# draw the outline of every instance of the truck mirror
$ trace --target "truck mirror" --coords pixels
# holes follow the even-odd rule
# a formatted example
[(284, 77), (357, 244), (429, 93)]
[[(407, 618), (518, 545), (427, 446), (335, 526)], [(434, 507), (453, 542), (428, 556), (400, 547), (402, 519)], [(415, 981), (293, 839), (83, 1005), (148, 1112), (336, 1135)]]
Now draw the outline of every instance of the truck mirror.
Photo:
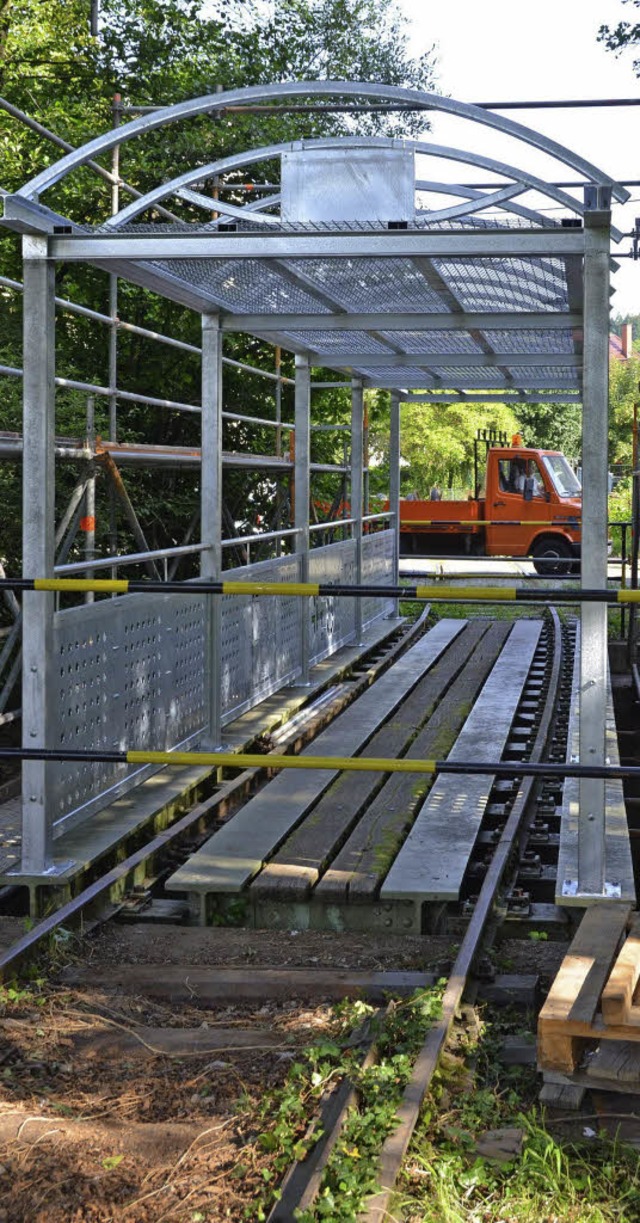
[(530, 501), (533, 499), (534, 491), (534, 478), (530, 476), (525, 478), (523, 490), (523, 497), (525, 501)]

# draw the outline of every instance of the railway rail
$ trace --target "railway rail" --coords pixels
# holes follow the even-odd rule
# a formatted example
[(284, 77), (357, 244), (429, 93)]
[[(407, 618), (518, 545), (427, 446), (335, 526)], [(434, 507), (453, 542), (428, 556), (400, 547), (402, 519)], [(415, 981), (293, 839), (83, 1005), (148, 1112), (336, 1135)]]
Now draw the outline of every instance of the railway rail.
[[(418, 1055), (399, 1110), (399, 1124), (381, 1148), (379, 1178), (381, 1188), (361, 1217), (371, 1223), (384, 1219), (396, 1179), (424, 1099), (461, 1002), (473, 979), (473, 970), (490, 945), (500, 920), (525, 921), (532, 899), (546, 897), (558, 840), (555, 806), (563, 777), (576, 770), (564, 766), (575, 625), (562, 623), (552, 609), (543, 625), (500, 762), (492, 763), (493, 784), (465, 876), (455, 920), (466, 931), (443, 993), (442, 1016), (431, 1028)], [(0, 956), (0, 972), (5, 979), (55, 931), (82, 920), (88, 930), (128, 906), (132, 918), (145, 918), (145, 905), (155, 892), (155, 917), (187, 912), (185, 905), (172, 908), (161, 887), (171, 868), (208, 836), (212, 820), (229, 820), (231, 812), (255, 789), (258, 774), (281, 765), (281, 752), (273, 750), (255, 759), (240, 755), (227, 762), (240, 774), (220, 784), (206, 800), (34, 928)], [(256, 998), (309, 990), (339, 997), (359, 988), (372, 997), (405, 991), (430, 979), (425, 974), (330, 972), (278, 973), (251, 969), (252, 982), (241, 984), (248, 975), (239, 970), (199, 973), (185, 964), (174, 971), (174, 1001), (184, 996), (186, 973), (192, 997), (209, 998), (209, 1005), (247, 996)], [(282, 1195), (269, 1216), (271, 1223), (292, 1218), (295, 1209), (310, 1209), (322, 1183), (322, 1173), (350, 1108), (358, 1101), (354, 1088), (345, 1080), (324, 1104), (323, 1134), (308, 1156), (290, 1170), (282, 1185)], [(417, 626), (376, 649), (375, 662), (362, 661), (362, 674), (321, 697), (321, 711), (298, 714), (298, 722), (289, 728), (290, 745), (298, 747), (407, 651), (424, 627), (426, 611)], [(153, 969), (145, 980), (144, 967), (124, 976), (120, 986), (152, 991)], [(75, 973), (72, 968), (65, 977), (68, 982), (101, 981), (94, 971)], [(366, 1063), (376, 1059), (374, 1038), (362, 1052)], [(118, 985), (118, 971), (111, 968), (101, 983)], [(392, 763), (371, 756), (366, 762), (370, 770)], [(464, 761), (461, 769), (483, 773), (482, 765)], [(146, 887), (136, 889), (133, 882), (144, 874)], [(143, 1038), (155, 1048), (153, 1034)], [(153, 922), (154, 901), (147, 916)], [(404, 761), (413, 767), (421, 761)]]

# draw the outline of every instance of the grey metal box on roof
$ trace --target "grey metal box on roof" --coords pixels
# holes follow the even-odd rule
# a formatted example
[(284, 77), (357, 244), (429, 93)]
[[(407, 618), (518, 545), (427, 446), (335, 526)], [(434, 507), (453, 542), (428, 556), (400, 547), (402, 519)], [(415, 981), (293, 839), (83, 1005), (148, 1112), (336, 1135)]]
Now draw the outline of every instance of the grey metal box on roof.
[(413, 221), (415, 212), (415, 176), (413, 151), (401, 147), (344, 149), (303, 149), (283, 153), (281, 174), (282, 218), (286, 221), (319, 223), (337, 221), (342, 222)]

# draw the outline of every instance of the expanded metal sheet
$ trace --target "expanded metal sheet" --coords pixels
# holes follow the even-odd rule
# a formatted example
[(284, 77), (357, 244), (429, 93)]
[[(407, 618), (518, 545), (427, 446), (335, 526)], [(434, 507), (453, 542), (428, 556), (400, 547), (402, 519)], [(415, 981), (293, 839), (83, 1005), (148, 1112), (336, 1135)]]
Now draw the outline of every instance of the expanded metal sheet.
[(152, 266), (184, 281), (192, 287), (209, 292), (227, 309), (238, 312), (248, 311), (319, 313), (326, 312), (326, 308), (313, 293), (297, 285), (282, 271), (277, 270), (272, 260), (234, 260), (174, 259), (153, 261)]
[[(439, 230), (452, 232), (468, 229), (499, 230), (538, 229), (558, 229), (560, 224), (559, 220), (541, 217), (536, 221), (511, 214), (500, 217), (491, 217), (478, 214), (438, 220), (432, 220), (426, 208), (405, 223), (409, 231)], [(281, 220), (272, 211), (270, 215), (279, 223), (269, 225), (269, 232), (286, 233), (333, 233), (337, 223), (341, 231), (356, 233), (378, 232), (385, 221), (377, 220), (346, 220), (342, 217), (336, 220), (294, 221)], [(209, 234), (218, 228), (218, 222), (186, 221), (173, 222), (158, 220), (150, 222), (132, 221), (118, 225), (116, 232), (127, 235), (139, 234), (143, 236), (174, 233)], [(242, 232), (264, 232), (264, 224), (248, 211), (245, 217), (234, 219), (232, 223)], [(114, 234), (113, 221), (109, 220), (97, 225), (78, 224), (81, 232)], [(425, 194), (420, 189), (417, 194)]]
[[(205, 723), (204, 675), (205, 597), (166, 595), (132, 595), (58, 612), (54, 618), (54, 650), (48, 666), (48, 684), (53, 704), (58, 712), (57, 746), (79, 750), (168, 749), (198, 733)], [(51, 765), (51, 788), (49, 794), (56, 822), (75, 813), (86, 815), (141, 779), (150, 770), (132, 770), (116, 764), (66, 764)]]
[(464, 309), (499, 308), (505, 310), (529, 309), (557, 311), (568, 307), (568, 296), (565, 261), (549, 258), (513, 258), (462, 260), (434, 260), (434, 265)]
[[(56, 746), (86, 751), (97, 750), (155, 749), (168, 750), (200, 734), (206, 726), (206, 671), (207, 597), (139, 593), (58, 612), (54, 619), (54, 650), (48, 664), (47, 686), (58, 714)], [(353, 638), (355, 622), (353, 600), (281, 598), (260, 597), (226, 596), (221, 599), (221, 665), (222, 719), (224, 725), (300, 675), (300, 627), (302, 614), (310, 617), (312, 662), (319, 661)], [(153, 768), (132, 769), (116, 764), (52, 764), (48, 795), (59, 830), (92, 814), (151, 774)], [(310, 555), (310, 579), (322, 582), (355, 582), (355, 541), (349, 540), (316, 549)], [(227, 571), (227, 580), (298, 581), (299, 557), (289, 556)], [(392, 532), (385, 532), (362, 541), (366, 581), (391, 582)], [(389, 610), (389, 600), (366, 600), (364, 623), (370, 622)]]
[[(390, 384), (403, 387), (416, 385), (428, 388), (434, 384), (434, 380), (429, 369), (423, 366), (410, 367), (384, 366), (366, 367), (366, 357), (362, 363), (358, 363), (357, 372), (363, 376), (371, 379), (373, 383), (379, 382), (383, 385)], [(457, 370), (455, 380), (447, 384), (447, 389), (454, 389), (458, 384)]]
[(480, 354), (484, 350), (468, 332), (460, 331), (402, 331), (384, 332), (380, 331), (381, 336), (398, 345), (405, 352), (409, 354), (449, 353), (454, 354), (473, 353)]
[(317, 331), (288, 331), (287, 335), (294, 340), (312, 350), (324, 353), (359, 352), (373, 354), (384, 353), (388, 351), (388, 346), (375, 339), (365, 332), (352, 330), (328, 331)]
[(562, 353), (572, 354), (576, 351), (572, 330), (521, 330), (504, 330), (490, 329), (482, 333), (495, 350), (501, 353), (561, 354)]
[(398, 258), (388, 259), (346, 258), (334, 259), (322, 259), (288, 260), (288, 266), (312, 277), (319, 287), (341, 307), (351, 311), (426, 312), (442, 310), (443, 305), (439, 296), (430, 289), (423, 276), (410, 259)]
[[(222, 600), (221, 621), (221, 663), (222, 723), (226, 724), (286, 684), (294, 681), (300, 674), (300, 601), (297, 597), (264, 597), (224, 596)], [(299, 580), (299, 559), (295, 556), (287, 556), (225, 571), (225, 580), (295, 582)]]
[(538, 366), (510, 368), (506, 362), (505, 367), (515, 380), (536, 380), (551, 387), (557, 383), (564, 385), (568, 383), (574, 383), (576, 387), (580, 385), (580, 375), (578, 370), (571, 366)]

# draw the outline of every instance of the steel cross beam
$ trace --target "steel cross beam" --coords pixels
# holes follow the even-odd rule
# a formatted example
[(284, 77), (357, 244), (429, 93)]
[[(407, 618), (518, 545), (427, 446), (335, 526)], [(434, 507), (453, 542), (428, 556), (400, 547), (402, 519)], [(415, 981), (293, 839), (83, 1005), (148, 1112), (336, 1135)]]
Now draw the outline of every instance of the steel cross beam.
[(564, 391), (555, 391), (541, 390), (537, 393), (514, 391), (499, 397), (494, 393), (486, 393), (458, 391), (455, 396), (443, 392), (438, 394), (413, 394), (408, 392), (402, 394), (402, 403), (428, 403), (432, 404), (437, 403), (447, 405), (452, 402), (487, 403), (494, 402), (518, 405), (524, 403), (554, 402), (561, 403), (580, 402), (576, 389), (568, 389)]
[[(350, 368), (361, 366), (369, 368), (382, 367), (399, 367), (436, 369), (445, 368), (497, 368), (510, 385), (514, 376), (502, 367), (520, 368), (537, 367), (582, 368), (583, 358), (570, 353), (508, 353), (491, 351), (486, 353), (414, 353), (372, 354), (354, 351), (342, 352), (324, 352), (319, 349), (310, 349), (314, 364), (325, 367)], [(442, 382), (442, 375), (437, 379)]]
[(311, 232), (307, 231), (214, 233), (210, 231), (177, 234), (164, 232), (153, 236), (124, 234), (120, 232), (53, 236), (49, 240), (49, 257), (65, 262), (106, 261), (127, 259), (161, 261), (175, 259), (240, 259), (259, 260), (415, 258), (454, 259), (581, 257), (585, 254), (583, 231), (570, 229), (459, 231), (432, 232), (424, 230), (358, 231), (338, 228), (334, 231)]
[[(457, 391), (480, 394), (479, 402), (496, 401), (496, 393), (504, 390), (508, 395), (507, 402), (516, 401), (516, 392), (540, 390), (540, 396), (534, 394), (533, 401), (538, 403), (547, 391), (559, 392), (568, 391), (569, 395), (560, 394), (558, 402), (567, 402), (573, 397), (580, 397), (580, 389), (575, 379), (555, 378), (551, 380), (518, 379), (517, 387), (505, 384), (496, 379), (484, 384), (486, 394), (479, 392), (478, 384), (468, 376), (459, 379), (447, 378), (450, 384), (437, 398), (436, 402), (458, 402)], [(366, 366), (363, 361), (364, 373), (361, 368), (355, 376), (362, 377), (364, 385), (368, 388), (387, 389), (396, 389), (403, 392), (418, 391), (424, 389), (425, 381), (422, 373), (413, 377), (408, 375), (393, 377), (366, 373)]]
[(372, 329), (414, 331), (452, 331), (491, 330), (510, 331), (543, 329), (552, 331), (569, 330), (582, 326), (582, 309), (561, 312), (523, 311), (513, 314), (501, 314), (497, 312), (461, 312), (425, 313), (411, 312), (387, 314), (379, 313), (347, 313), (338, 315), (277, 313), (261, 314), (224, 314), (221, 322), (222, 330), (230, 332), (275, 331), (284, 332), (288, 330), (325, 331), (345, 330), (368, 331)]

